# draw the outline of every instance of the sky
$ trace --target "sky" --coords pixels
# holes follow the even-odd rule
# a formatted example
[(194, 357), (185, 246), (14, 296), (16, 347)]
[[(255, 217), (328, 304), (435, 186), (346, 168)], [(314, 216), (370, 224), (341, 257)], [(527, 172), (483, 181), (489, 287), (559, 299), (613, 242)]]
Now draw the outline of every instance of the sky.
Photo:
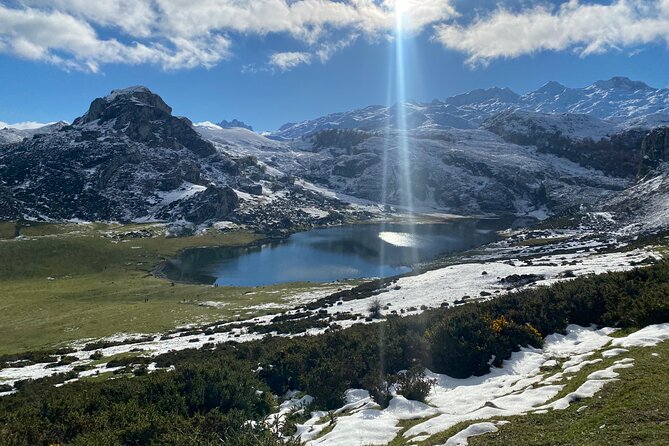
[[(176, 115), (186, 116), (196, 122), (241, 119), (260, 131), (271, 131), (288, 122), (297, 122), (334, 112), (392, 102), (391, 87), (395, 45), (400, 41), (406, 50), (407, 98), (423, 102), (444, 98), (478, 88), (507, 87), (524, 94), (554, 79), (570, 87), (580, 87), (615, 76), (626, 76), (659, 88), (669, 86), (669, 0), (540, 0), (253, 0), (0, 0), (0, 123), (71, 121), (85, 112), (93, 99), (106, 95), (113, 89), (145, 84), (172, 106)], [(398, 23), (402, 23), (403, 34), (397, 35)]]

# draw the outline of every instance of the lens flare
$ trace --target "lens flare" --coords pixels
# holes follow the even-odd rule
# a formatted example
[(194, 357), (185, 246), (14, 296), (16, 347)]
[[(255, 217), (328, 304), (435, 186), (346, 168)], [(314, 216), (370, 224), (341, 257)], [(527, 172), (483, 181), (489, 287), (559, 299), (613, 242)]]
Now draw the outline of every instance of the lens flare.
[(401, 15), (405, 13), (408, 9), (408, 5), (406, 0), (396, 0), (395, 3), (395, 11), (397, 15)]

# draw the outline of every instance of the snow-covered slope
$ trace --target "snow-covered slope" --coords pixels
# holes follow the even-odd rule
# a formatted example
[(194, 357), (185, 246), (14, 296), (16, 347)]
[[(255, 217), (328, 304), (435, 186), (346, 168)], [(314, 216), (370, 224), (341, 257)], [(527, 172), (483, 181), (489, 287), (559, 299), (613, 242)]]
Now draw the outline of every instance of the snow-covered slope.
[[(525, 147), (506, 142), (498, 136), (485, 130), (439, 129), (418, 129), (408, 133), (408, 143), (411, 148), (409, 164), (414, 202), (420, 208), (437, 208), (464, 214), (498, 214), (521, 213), (563, 209), (583, 204), (588, 205), (628, 186), (630, 181), (611, 177), (554, 155), (541, 153), (535, 147)], [(383, 200), (384, 183), (383, 178), (386, 171), (386, 201), (395, 204), (400, 203), (402, 194), (400, 157), (397, 134), (371, 132), (365, 139), (351, 147), (344, 145), (316, 146), (312, 138), (291, 143), (287, 151), (274, 154), (267, 162), (272, 166), (297, 177), (304, 178), (341, 193), (379, 202)]]
[(605, 204), (604, 210), (611, 212), (628, 233), (665, 230), (669, 228), (669, 126), (655, 130), (646, 136), (642, 144), (642, 152), (643, 160), (639, 173), (644, 176), (637, 184), (621, 193), (612, 200)]
[(235, 127), (225, 128), (210, 122), (194, 123), (195, 130), (204, 138), (208, 140), (246, 153), (250, 155), (254, 155), (259, 151), (264, 151), (280, 149), (283, 145), (279, 142), (267, 138), (246, 128), (240, 127)]
[(32, 128), (15, 128), (7, 126), (0, 128), (0, 145), (16, 143), (20, 142), (27, 138), (30, 138), (36, 135), (48, 134), (59, 130), (68, 125), (69, 124), (63, 121), (42, 125)]
[(607, 203), (604, 209), (612, 214), (621, 225), (625, 233), (631, 234), (641, 232), (652, 232), (669, 229), (669, 166), (664, 166), (661, 170), (652, 176), (627, 189)]
[(618, 128), (612, 123), (587, 114), (573, 114), (567, 113), (551, 114), (518, 110), (512, 110), (498, 114), (484, 123), (483, 128), (494, 129), (495, 133), (509, 135), (530, 135), (536, 132), (546, 135), (560, 136), (571, 139), (590, 139), (594, 141), (598, 141), (618, 132)]
[(16, 143), (22, 141), (25, 137), (20, 130), (15, 129), (11, 128), (2, 128), (0, 131), (0, 145)]

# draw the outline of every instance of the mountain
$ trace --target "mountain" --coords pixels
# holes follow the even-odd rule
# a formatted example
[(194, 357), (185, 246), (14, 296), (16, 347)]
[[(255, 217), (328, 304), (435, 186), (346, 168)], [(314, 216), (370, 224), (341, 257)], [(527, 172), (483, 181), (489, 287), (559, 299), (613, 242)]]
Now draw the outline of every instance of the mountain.
[(236, 119), (234, 119), (231, 121), (224, 120), (217, 124), (219, 127), (228, 129), (237, 128), (241, 128), (253, 131), (253, 127), (243, 122)]
[[(188, 119), (173, 116), (171, 108), (158, 96), (144, 86), (111, 91), (108, 96), (94, 100), (88, 111), (69, 126), (63, 126), (55, 131), (40, 133), (4, 147), (0, 152), (0, 219), (26, 218), (43, 220), (146, 221), (154, 220), (200, 224), (226, 219), (242, 223), (271, 225), (284, 220), (283, 226), (312, 223), (308, 214), (298, 212), (301, 206), (313, 206), (315, 202), (325, 207), (331, 202), (294, 186), (280, 175), (271, 175), (251, 157), (229, 155), (209, 141), (201, 137)], [(270, 196), (265, 201), (261, 199), (266, 190)], [(259, 214), (272, 214), (271, 218), (259, 217)]]
[(281, 147), (281, 143), (267, 138), (252, 131), (244, 127), (234, 127), (230, 128), (224, 127), (208, 122), (194, 123), (194, 128), (203, 138), (215, 143), (221, 144), (223, 148), (227, 147), (236, 149), (236, 153), (243, 153), (247, 155), (255, 155), (257, 151), (271, 149), (275, 149)]
[(7, 128), (0, 128), (0, 145), (15, 143), (22, 141), (35, 135), (50, 133), (59, 130), (69, 124), (63, 121), (60, 121), (32, 129), (20, 129), (5, 127)]
[(501, 136), (504, 140), (515, 144), (537, 147), (539, 152), (552, 154), (572, 161), (584, 166), (594, 168), (613, 176), (635, 178), (638, 172), (642, 158), (641, 151), (641, 144), (647, 133), (647, 129), (633, 128), (621, 130), (614, 124), (587, 114), (549, 114), (519, 110), (510, 110), (494, 116), (483, 122), (482, 128)]
[[(427, 104), (406, 103), (409, 117), (409, 128), (475, 128), (492, 117), (505, 111), (518, 110), (548, 114), (585, 114), (611, 123), (621, 130), (633, 127), (653, 128), (669, 121), (669, 89), (657, 89), (640, 82), (623, 77), (615, 77), (609, 80), (596, 82), (584, 88), (570, 88), (553, 81), (536, 90), (521, 96), (506, 88), (481, 89), (449, 98), (442, 102), (437, 101)], [(373, 106), (363, 109), (333, 114), (299, 123), (286, 124), (272, 134), (273, 138), (283, 140), (300, 138), (325, 129), (351, 129), (372, 130), (397, 124), (393, 110), (397, 107)]]
[(524, 109), (548, 113), (572, 113), (587, 114), (623, 125), (628, 125), (629, 121), (653, 114), (669, 114), (669, 89), (655, 89), (642, 82), (634, 81), (624, 77), (615, 77), (608, 80), (596, 82), (584, 88), (574, 89), (558, 86), (554, 83), (550, 83), (535, 92), (524, 95), (521, 99)]
[[(284, 125), (278, 131), (271, 134), (271, 138), (279, 140), (286, 140), (295, 139), (310, 135), (323, 130), (334, 129), (359, 129), (369, 131), (395, 127), (397, 122), (397, 106), (390, 107), (374, 105), (356, 111), (331, 114), (312, 120)], [(465, 118), (458, 116), (459, 111), (456, 107), (441, 103), (424, 104), (406, 103), (407, 128), (412, 129), (424, 127), (453, 128), (474, 128), (473, 124)]]
[[(447, 129), (423, 128), (404, 133), (410, 148), (409, 160), (412, 198), (417, 209), (422, 210), (438, 209), (463, 215), (531, 213), (537, 215), (588, 206), (613, 195), (633, 183), (631, 179), (619, 178), (578, 164), (562, 157), (540, 152), (536, 147), (527, 147), (508, 142), (491, 132), (480, 129)], [(384, 201), (393, 204), (401, 204), (404, 193), (402, 180), (403, 170), (398, 144), (399, 136), (395, 131), (367, 132), (356, 130), (327, 130), (288, 144), (286, 149), (259, 153), (258, 157), (270, 166), (339, 193), (378, 202)]]
[[(165, 221), (188, 228), (224, 220), (243, 224), (269, 234), (318, 224), (339, 223), (351, 218), (364, 217), (380, 203), (398, 205), (410, 194), (417, 210), (436, 210), (466, 215), (528, 214), (538, 216), (597, 208), (600, 203), (619, 199), (638, 177), (657, 176), (667, 157), (658, 135), (654, 140), (647, 127), (628, 124), (662, 122), (667, 93), (621, 77), (580, 89), (570, 89), (553, 81), (524, 97), (502, 88), (475, 91), (428, 104), (407, 103), (407, 128), (396, 130), (399, 107), (373, 106), (285, 126), (270, 138), (238, 125), (229, 128), (208, 122), (194, 124), (186, 118), (172, 116), (172, 110), (160, 97), (144, 87), (123, 88), (93, 101), (88, 111), (69, 125), (62, 123), (27, 134), (12, 134), (15, 138), (0, 148), (0, 219)], [(404, 138), (410, 148), (407, 172), (398, 142)], [(625, 122), (614, 117), (633, 117)], [(408, 174), (411, 183), (401, 180)]]

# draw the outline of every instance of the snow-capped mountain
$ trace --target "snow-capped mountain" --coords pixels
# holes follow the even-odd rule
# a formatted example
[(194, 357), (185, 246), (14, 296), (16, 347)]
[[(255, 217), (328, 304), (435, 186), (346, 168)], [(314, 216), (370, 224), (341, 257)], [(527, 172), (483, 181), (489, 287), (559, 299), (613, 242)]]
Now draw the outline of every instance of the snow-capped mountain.
[(570, 113), (587, 114), (617, 123), (624, 124), (649, 115), (658, 114), (669, 114), (669, 89), (657, 89), (638, 81), (633, 81), (625, 77), (615, 77), (609, 80), (599, 81), (584, 88), (568, 88), (555, 82), (551, 82), (535, 92), (529, 93), (521, 98), (522, 108), (545, 113)]
[[(463, 214), (520, 214), (541, 215), (595, 207), (599, 203), (609, 201), (634, 184), (635, 177), (656, 171), (665, 157), (649, 149), (649, 129), (629, 122), (661, 122), (667, 107), (667, 93), (621, 77), (580, 89), (568, 89), (554, 82), (522, 97), (507, 89), (476, 90), (441, 102), (407, 105), (408, 130), (395, 130), (398, 107), (373, 106), (350, 112), (334, 114), (303, 123), (286, 125), (270, 139), (238, 124), (230, 128), (208, 122), (193, 124), (187, 119), (173, 116), (170, 106), (145, 87), (122, 88), (92, 102), (88, 111), (70, 125), (61, 123), (17, 135), (0, 149), (0, 219), (18, 218), (189, 222), (194, 225), (226, 220), (244, 224), (266, 232), (345, 221), (351, 213), (366, 212), (381, 203), (400, 205), (402, 196), (410, 193), (417, 208)], [(410, 191), (403, 190), (398, 141), (406, 137), (409, 147)]]
[(234, 127), (230, 128), (224, 127), (208, 122), (194, 123), (194, 129), (204, 138), (210, 141), (221, 145), (224, 149), (227, 147), (234, 147), (239, 154), (241, 150), (244, 154), (251, 155), (255, 155), (257, 151), (278, 149), (284, 146), (280, 142), (269, 139), (244, 127)]
[[(640, 82), (623, 77), (615, 77), (609, 80), (596, 82), (584, 88), (570, 88), (553, 81), (536, 90), (521, 96), (506, 88), (495, 88), (479, 90), (426, 104), (407, 103), (409, 119), (408, 127), (412, 129), (425, 127), (440, 128), (475, 128), (488, 119), (504, 111), (519, 110), (550, 114), (585, 114), (612, 123), (619, 129), (634, 127), (652, 128), (669, 122), (669, 89), (657, 89)], [(333, 114), (299, 123), (286, 124), (272, 134), (273, 138), (284, 140), (298, 138), (326, 129), (358, 129), (369, 130), (396, 125), (394, 107), (372, 106), (359, 110)]]

